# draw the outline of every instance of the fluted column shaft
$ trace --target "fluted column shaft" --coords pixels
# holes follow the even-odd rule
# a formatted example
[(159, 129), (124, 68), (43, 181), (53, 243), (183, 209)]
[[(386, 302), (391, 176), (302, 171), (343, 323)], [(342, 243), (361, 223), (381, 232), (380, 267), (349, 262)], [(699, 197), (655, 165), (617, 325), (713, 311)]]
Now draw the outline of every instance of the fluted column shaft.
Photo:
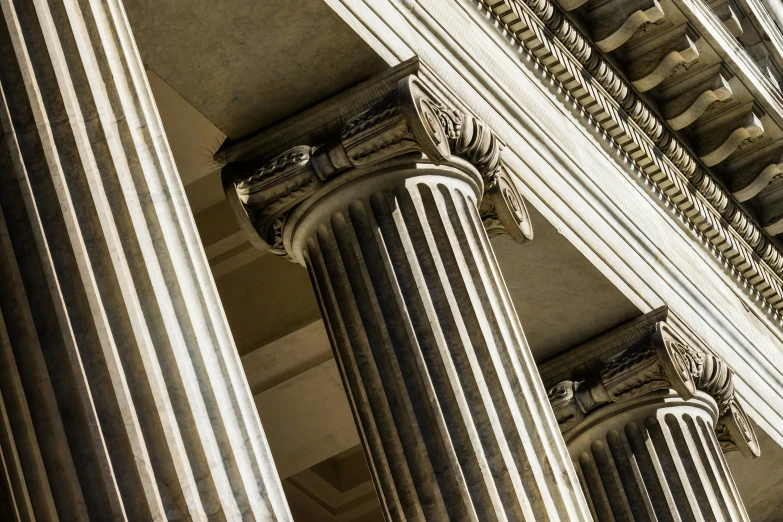
[(306, 263), (326, 322), (386, 517), (391, 521), (506, 521), (589, 520), (589, 514), (515, 311), (477, 210), (481, 178), (473, 167), (455, 157), (450, 164), (436, 166), (416, 155), (400, 157), (370, 168), (352, 170), (326, 185), (289, 214), (282, 235), (288, 251)]
[(165, 520), (291, 520), (250, 393), (192, 219), (121, 3), (117, 0), (0, 0), (0, 233), (0, 448), (2, 455), (1, 520), (128, 521)]
[(575, 428), (565, 434), (566, 441), (596, 521), (678, 521), (729, 522), (749, 520), (715, 434), (715, 421), (718, 411), (715, 401), (707, 393), (699, 392), (687, 402), (672, 391), (664, 390), (644, 395), (632, 401), (612, 404), (592, 412)]

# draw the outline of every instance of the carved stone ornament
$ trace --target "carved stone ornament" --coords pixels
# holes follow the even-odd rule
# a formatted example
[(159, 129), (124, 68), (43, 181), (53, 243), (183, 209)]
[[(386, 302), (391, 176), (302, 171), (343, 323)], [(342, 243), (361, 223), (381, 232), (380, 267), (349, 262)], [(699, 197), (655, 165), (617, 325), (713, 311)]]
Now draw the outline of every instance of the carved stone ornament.
[(586, 416), (587, 410), (580, 403), (577, 397), (577, 388), (584, 382), (563, 381), (548, 390), (548, 397), (551, 405), (555, 413), (558, 424), (563, 433), (580, 422)]
[(737, 450), (749, 459), (759, 456), (759, 446), (752, 425), (734, 394), (733, 373), (725, 362), (713, 354), (698, 349), (680, 340), (665, 322), (656, 323), (654, 332), (604, 362), (599, 371), (584, 381), (562, 381), (549, 390), (548, 395), (561, 431), (566, 432), (578, 424), (591, 412), (606, 404), (626, 402), (658, 390), (673, 389), (682, 398), (689, 401), (697, 390), (710, 394), (718, 406), (718, 421), (716, 425), (716, 433), (724, 452)]
[(352, 168), (369, 166), (404, 154), (415, 153), (424, 154), (430, 162), (441, 164), (456, 156), (471, 163), (482, 176), (484, 193), (478, 209), (490, 237), (505, 232), (520, 244), (533, 238), (533, 234), (528, 213), (522, 198), (501, 162), (502, 143), (486, 124), (470, 115), (449, 106), (433, 95), (416, 76), (411, 75), (400, 80), (396, 88), (365, 111), (342, 124), (337, 131), (329, 134), (322, 144), (316, 146), (300, 145), (272, 158), (261, 161), (232, 162), (225, 166), (222, 173), (224, 189), (232, 207), (256, 246), (288, 258), (282, 239), (282, 230), (289, 212), (329, 180)]
[(686, 364), (681, 345), (673, 336), (665, 323), (658, 322), (653, 336), (607, 360), (601, 371), (601, 382), (611, 402), (623, 402), (656, 390), (672, 388), (685, 399), (691, 398), (695, 390), (695, 384)]
[(726, 411), (720, 418), (715, 429), (718, 440), (724, 453), (735, 451), (739, 451), (746, 459), (752, 459), (760, 456), (760, 447), (754, 429), (743, 408), (736, 400), (732, 399), (729, 403)]

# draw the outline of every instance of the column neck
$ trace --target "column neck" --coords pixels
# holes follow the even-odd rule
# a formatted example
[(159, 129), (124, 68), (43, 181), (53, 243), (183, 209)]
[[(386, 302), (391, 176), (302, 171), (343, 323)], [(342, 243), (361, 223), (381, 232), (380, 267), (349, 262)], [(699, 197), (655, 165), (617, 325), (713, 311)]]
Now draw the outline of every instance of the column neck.
[[(561, 381), (549, 390), (549, 398), (595, 520), (599, 522), (619, 520), (749, 520), (722, 453), (737, 450), (750, 459), (759, 456), (759, 446), (752, 427), (734, 393), (733, 373), (725, 362), (710, 352), (688, 344), (663, 320), (643, 318), (546, 364), (543, 373), (571, 374), (574, 380)], [(566, 360), (589, 370), (562, 371), (561, 363)]]
[(589, 501), (596, 522), (622, 520), (700, 520), (721, 522), (749, 520), (714, 431), (719, 409), (713, 396), (698, 390), (687, 401), (672, 390), (663, 389), (638, 396), (626, 402), (615, 402), (595, 410), (583, 422), (565, 434), (567, 445)]

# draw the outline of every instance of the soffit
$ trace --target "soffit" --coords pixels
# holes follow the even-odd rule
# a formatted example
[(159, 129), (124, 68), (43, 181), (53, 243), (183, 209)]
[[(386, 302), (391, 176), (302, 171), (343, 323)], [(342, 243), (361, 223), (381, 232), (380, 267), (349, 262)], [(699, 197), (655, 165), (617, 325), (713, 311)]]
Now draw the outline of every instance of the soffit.
[(255, 130), (287, 117), (385, 69), (386, 63), (321, 0), (263, 0), (224, 0), (217, 5), (212, 0), (195, 0), (151, 3), (143, 0), (128, 0), (124, 3), (143, 62), (149, 68), (219, 129), (231, 138), (240, 138)]

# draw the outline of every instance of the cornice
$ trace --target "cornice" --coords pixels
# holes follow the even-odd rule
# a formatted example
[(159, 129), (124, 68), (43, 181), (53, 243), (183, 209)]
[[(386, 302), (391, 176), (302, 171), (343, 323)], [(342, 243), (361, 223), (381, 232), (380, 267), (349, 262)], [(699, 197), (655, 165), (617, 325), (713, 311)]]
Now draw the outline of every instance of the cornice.
[[(761, 69), (741, 44), (712, 12), (709, 7), (701, 0), (679, 0), (677, 4), (679, 8), (684, 10), (689, 22), (700, 26), (705, 30), (699, 31), (713, 46), (723, 60), (728, 63), (733, 65), (733, 72), (742, 77), (746, 88), (753, 94), (754, 98), (761, 107), (765, 111), (775, 120), (777, 124), (783, 126), (783, 93)], [(759, 12), (758, 0), (747, 0), (752, 15), (758, 15), (757, 20), (765, 20), (765, 25), (774, 23), (765, 12)], [(775, 41), (781, 39), (779, 31), (774, 31)], [(779, 53), (782, 48), (776, 44), (772, 47)]]
[[(772, 50), (776, 61), (779, 67), (783, 67), (783, 28), (777, 24), (783, 23), (783, 20), (776, 22), (770, 11), (771, 6), (767, 6), (763, 0), (739, 0), (745, 8), (746, 14), (752, 18), (757, 26), (764, 32), (761, 33), (770, 39), (768, 45)], [(783, 13), (783, 5), (777, 8), (779, 13)], [(773, 2), (778, 0), (767, 0)]]
[(500, 24), (548, 73), (603, 131), (637, 168), (666, 195), (671, 203), (688, 221), (696, 231), (747, 283), (780, 317), (783, 307), (783, 254), (766, 234), (712, 176), (699, 161), (593, 45), (551, 0), (479, 0)]

